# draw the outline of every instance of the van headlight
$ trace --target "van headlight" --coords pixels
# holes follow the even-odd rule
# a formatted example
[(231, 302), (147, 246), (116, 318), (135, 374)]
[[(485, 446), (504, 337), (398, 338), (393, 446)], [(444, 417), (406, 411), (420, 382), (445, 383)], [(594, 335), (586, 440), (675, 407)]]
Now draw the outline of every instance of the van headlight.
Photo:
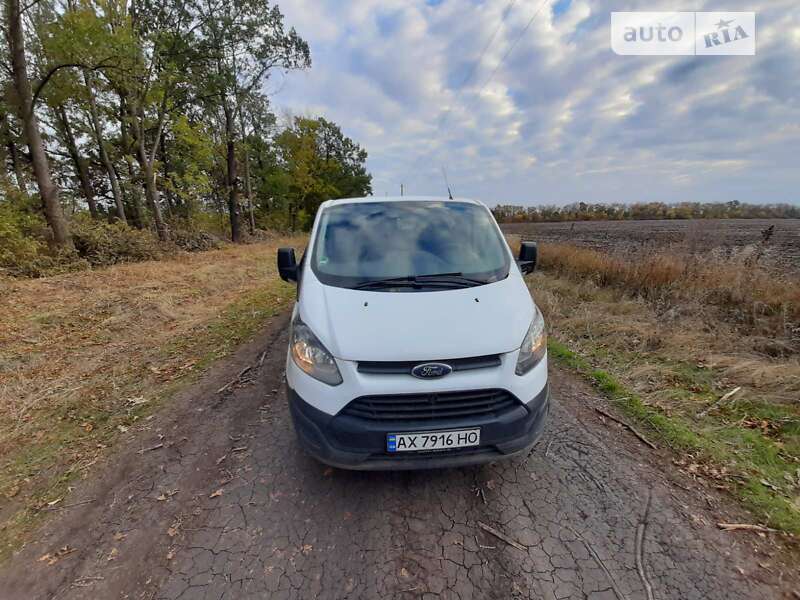
[(293, 361), (299, 368), (312, 377), (332, 386), (342, 384), (342, 378), (335, 361), (331, 354), (318, 339), (307, 325), (297, 315), (292, 323), (290, 337), (290, 351)]
[(521, 346), (518, 360), (515, 371), (517, 375), (525, 375), (542, 360), (546, 353), (547, 339), (543, 317), (537, 307), (534, 307), (535, 312), (533, 320), (525, 337)]

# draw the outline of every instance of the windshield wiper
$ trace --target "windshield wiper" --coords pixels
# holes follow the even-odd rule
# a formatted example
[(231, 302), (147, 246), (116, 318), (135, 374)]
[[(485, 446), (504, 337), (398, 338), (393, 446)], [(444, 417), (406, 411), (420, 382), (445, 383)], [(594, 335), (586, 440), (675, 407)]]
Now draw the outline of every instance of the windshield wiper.
[(469, 286), (484, 285), (490, 282), (489, 281), (467, 277), (460, 272), (453, 272), (451, 273), (429, 274), (423, 275), (419, 275), (414, 278), (415, 281), (423, 281), (427, 283), (432, 281), (441, 282), (461, 283)]
[(461, 273), (444, 273), (440, 274), (430, 274), (414, 276), (396, 277), (372, 280), (363, 282), (354, 286), (353, 289), (379, 288), (404, 287), (412, 287), (418, 289), (424, 287), (438, 287), (442, 286), (449, 287), (469, 287), (486, 284), (486, 281), (468, 278), (461, 275)]
[(401, 287), (412, 287), (419, 288), (419, 284), (415, 283), (412, 278), (404, 277), (399, 278), (391, 278), (371, 280), (360, 283), (352, 287), (352, 289), (378, 288)]

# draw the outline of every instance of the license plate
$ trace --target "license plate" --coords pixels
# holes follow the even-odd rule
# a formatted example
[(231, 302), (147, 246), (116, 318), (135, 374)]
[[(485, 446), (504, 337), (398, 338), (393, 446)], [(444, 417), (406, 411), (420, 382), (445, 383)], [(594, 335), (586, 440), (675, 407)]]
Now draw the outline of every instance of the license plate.
[(396, 452), (442, 450), (476, 446), (480, 444), (480, 428), (473, 429), (442, 431), (436, 431), (413, 433), (396, 433), (387, 435), (387, 451), (391, 453)]

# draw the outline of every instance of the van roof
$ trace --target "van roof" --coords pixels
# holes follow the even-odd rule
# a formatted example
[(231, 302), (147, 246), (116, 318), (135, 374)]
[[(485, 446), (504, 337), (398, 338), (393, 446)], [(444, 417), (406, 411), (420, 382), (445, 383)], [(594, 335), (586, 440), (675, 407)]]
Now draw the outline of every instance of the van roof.
[(323, 202), (319, 208), (323, 208), (345, 204), (376, 202), (435, 202), (458, 203), (463, 203), (486, 206), (481, 202), (476, 200), (464, 198), (457, 198), (451, 199), (446, 197), (428, 196), (390, 196), (386, 197), (372, 196), (367, 197), (335, 199)]

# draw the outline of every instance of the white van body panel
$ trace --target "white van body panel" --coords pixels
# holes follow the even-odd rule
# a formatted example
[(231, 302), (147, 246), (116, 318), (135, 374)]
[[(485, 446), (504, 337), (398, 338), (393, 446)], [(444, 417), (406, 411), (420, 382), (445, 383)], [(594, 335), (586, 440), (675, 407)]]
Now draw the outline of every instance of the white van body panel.
[(443, 291), (409, 292), (391, 293), (347, 289), (322, 285), (309, 268), (304, 272), (301, 292), (300, 317), (315, 333), (334, 357), (346, 360), (394, 361), (411, 360), (423, 361), (461, 358), (509, 352), (519, 348), (534, 316), (533, 301), (517, 268), (512, 266), (509, 276), (502, 281), (478, 287)]
[(542, 391), (547, 384), (547, 355), (525, 376), (516, 376), (515, 371), (519, 349), (501, 356), (502, 363), (500, 368), (455, 372), (441, 379), (422, 380), (406, 375), (366, 374), (357, 372), (357, 362), (336, 359), (343, 381), (340, 385), (330, 386), (311, 377), (297, 367), (287, 353), (286, 374), (288, 385), (315, 408), (328, 414), (335, 415), (353, 399), (362, 396), (385, 394), (430, 393), (482, 389), (506, 389), (525, 402), (529, 401)]

